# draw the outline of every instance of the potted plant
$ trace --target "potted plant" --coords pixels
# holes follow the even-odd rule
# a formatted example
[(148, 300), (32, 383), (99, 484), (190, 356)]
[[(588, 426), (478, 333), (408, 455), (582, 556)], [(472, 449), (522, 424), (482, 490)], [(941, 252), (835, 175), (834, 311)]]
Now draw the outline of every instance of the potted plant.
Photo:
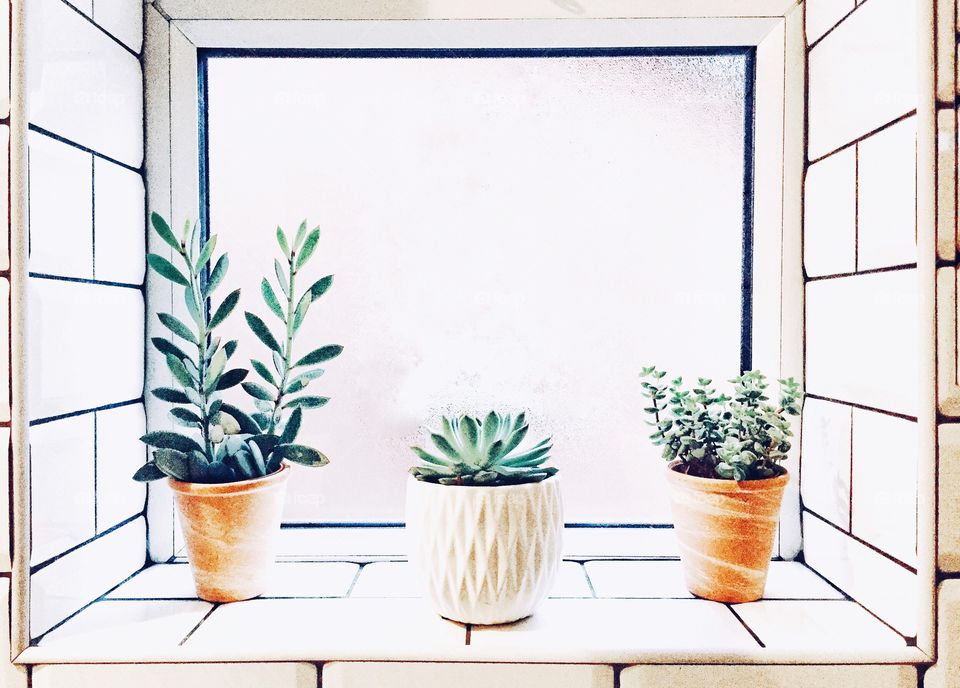
[[(170, 419), (184, 430), (149, 432), (140, 439), (153, 449), (152, 458), (133, 475), (142, 482), (166, 478), (174, 493), (199, 598), (223, 603), (259, 596), (265, 588), (273, 559), (290, 462), (308, 466), (324, 466), (329, 460), (316, 449), (296, 443), (304, 410), (325, 405), (327, 398), (299, 394), (324, 371), (313, 366), (339, 355), (343, 348), (335, 345), (320, 347), (300, 358), (293, 357), (294, 340), (310, 305), (332, 285), (332, 275), (317, 281), (297, 298), (294, 280), (316, 249), (320, 229), (308, 230), (302, 223), (291, 246), (279, 226), (276, 234), (287, 266), (275, 260), (276, 279), (284, 296), (283, 308), (266, 277), (261, 290), (268, 307), (285, 326), (281, 344), (263, 320), (251, 312), (244, 313), (251, 330), (269, 350), (275, 374), (257, 359), (250, 363), (268, 386), (246, 381), (248, 369), (227, 367), (237, 348), (237, 340), (223, 342), (215, 333), (240, 301), (240, 289), (230, 292), (214, 310), (208, 307), (230, 266), (226, 253), (214, 261), (216, 235), (200, 245), (196, 223), (187, 223), (178, 239), (163, 218), (154, 212), (150, 217), (154, 229), (184, 263), (184, 272), (162, 256), (151, 254), (146, 257), (151, 269), (183, 289), (189, 325), (169, 313), (158, 313), (159, 320), (178, 340), (154, 337), (152, 343), (163, 356), (177, 386), (152, 389), (153, 396), (172, 404)], [(249, 414), (222, 399), (221, 392), (239, 385), (255, 399), (256, 413)]]
[(560, 560), (563, 523), (560, 489), (556, 468), (545, 466), (552, 446), (548, 437), (524, 452), (517, 449), (529, 430), (523, 412), (514, 418), (491, 411), (483, 420), (466, 415), (442, 419), (442, 432), (430, 434), (437, 452), (411, 447), (422, 462), (410, 470), (406, 506), (406, 526), (410, 535), (411, 559), (429, 598), (441, 616), (464, 623), (493, 624), (510, 622), (530, 615), (549, 592)]
[(783, 491), (790, 477), (781, 464), (791, 447), (788, 415), (798, 415), (802, 394), (794, 378), (780, 379), (780, 404), (774, 405), (767, 398), (765, 376), (758, 371), (748, 371), (733, 380), (733, 398), (714, 391), (711, 380), (701, 378), (693, 389), (684, 389), (681, 377), (665, 383), (666, 372), (650, 367), (642, 369), (644, 395), (652, 402), (645, 410), (652, 418), (652, 443), (663, 448), (663, 457), (668, 461), (666, 474), (670, 489), (674, 520), (687, 587), (696, 596), (721, 602), (738, 603), (761, 599), (764, 590)]

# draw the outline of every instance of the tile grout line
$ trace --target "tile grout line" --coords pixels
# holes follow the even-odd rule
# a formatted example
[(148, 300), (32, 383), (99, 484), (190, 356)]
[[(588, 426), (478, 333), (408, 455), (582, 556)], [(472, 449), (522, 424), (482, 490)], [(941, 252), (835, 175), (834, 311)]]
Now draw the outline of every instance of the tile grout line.
[(101, 406), (84, 409), (32, 420), (28, 423), (31, 427), (91, 413), (95, 413), (99, 411), (105, 411), (132, 405), (137, 404), (144, 403), (144, 399), (142, 396), (137, 398), (103, 405)]
[(86, 21), (115, 43), (133, 56), (139, 59), (140, 54), (96, 22), (92, 16), (87, 16), (84, 12), (67, 0), (63, 0), (63, 4), (75, 12)]
[(133, 289), (143, 291), (143, 284), (138, 284), (85, 278), (51, 274), (50, 273), (30, 272), (29, 277), (35, 279), (64, 282), (86, 284), (86, 285)]
[(84, 152), (138, 174), (142, 177), (144, 176), (144, 166), (138, 168), (107, 155), (33, 123), (27, 125), (30, 132), (36, 133), (66, 145)]
[(877, 408), (855, 402), (838, 399), (807, 391), (805, 397), (821, 401), (828, 402), (861, 410), (897, 418), (908, 421), (914, 422), (918, 421), (916, 417), (894, 411)]
[(355, 587), (363, 571), (367, 564), (367, 562), (358, 562), (358, 568), (353, 579), (344, 595), (345, 598), (349, 598), (352, 594)]
[(887, 560), (891, 563), (896, 564), (910, 573), (916, 575), (917, 571), (916, 567), (911, 566), (867, 541), (851, 533), (846, 531), (841, 527), (812, 510), (808, 507), (804, 507), (803, 511), (814, 517), (821, 522), (843, 535), (874, 552)]
[(811, 166), (839, 153), (859, 143), (916, 115), (918, 110), (913, 109), (865, 133), (860, 135), (838, 147), (816, 158), (808, 160), (807, 165)]
[(35, 564), (30, 567), (30, 576), (40, 571), (59, 560), (77, 551), (114, 532), (142, 517), (142, 513), (139, 512), (118, 523), (86, 540), (71, 547), (39, 563)]
[(182, 640), (178, 643), (178, 647), (182, 647), (201, 626), (221, 605), (221, 603), (212, 603), (211, 607), (195, 626), (190, 630)]
[(579, 562), (582, 572), (585, 578), (591, 595), (594, 599), (599, 598), (595, 590), (592, 580), (586, 567), (587, 561)]
[(758, 635), (745, 621), (734, 608), (733, 604), (727, 603), (724, 604), (730, 612), (740, 623), (761, 648), (767, 648)]

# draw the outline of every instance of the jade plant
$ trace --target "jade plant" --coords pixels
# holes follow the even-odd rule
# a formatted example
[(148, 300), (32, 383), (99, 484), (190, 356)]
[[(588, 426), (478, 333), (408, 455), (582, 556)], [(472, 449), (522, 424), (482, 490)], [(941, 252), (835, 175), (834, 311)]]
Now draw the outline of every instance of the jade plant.
[(431, 453), (419, 447), (410, 447), (423, 463), (410, 469), (411, 474), (419, 480), (447, 485), (480, 486), (495, 486), (539, 482), (555, 474), (558, 469), (544, 465), (552, 448), (549, 438), (544, 439), (525, 452), (517, 450), (529, 430), (524, 412), (514, 417), (491, 411), (483, 420), (466, 415), (443, 417), (441, 431), (430, 435), (432, 441), (438, 451)]
[[(213, 261), (217, 240), (216, 234), (201, 244), (197, 223), (186, 223), (178, 238), (160, 214), (152, 213), (151, 226), (183, 263), (183, 270), (159, 254), (148, 254), (147, 261), (152, 270), (182, 289), (190, 324), (169, 313), (158, 313), (158, 320), (178, 339), (155, 337), (150, 341), (164, 357), (176, 386), (152, 389), (152, 395), (175, 406), (169, 412), (174, 423), (185, 429), (180, 432), (163, 430), (146, 433), (140, 440), (152, 448), (152, 459), (138, 470), (133, 479), (147, 481), (168, 477), (190, 482), (219, 483), (263, 477), (279, 470), (284, 459), (307, 466), (325, 466), (328, 458), (312, 447), (296, 443), (304, 409), (318, 407), (327, 401), (321, 397), (291, 397), (323, 371), (305, 368), (340, 354), (341, 346), (321, 347), (291, 365), (292, 343), (311, 303), (330, 287), (332, 275), (319, 280), (292, 308), (293, 277), (313, 255), (320, 235), (318, 228), (307, 234), (304, 222), (290, 248), (280, 227), (276, 235), (288, 264), (289, 281), (281, 284), (288, 299), (287, 313), (275, 310), (286, 327), (285, 347), (279, 345), (264, 322), (250, 312), (245, 315), (254, 334), (274, 351), (273, 361), (280, 380), (279, 384), (258, 361), (250, 362), (276, 391), (244, 382), (249, 372), (245, 367), (227, 367), (239, 344), (236, 340), (222, 341), (215, 331), (228, 319), (240, 300), (240, 289), (230, 292), (214, 309), (212, 301), (226, 275), (230, 263), (226, 253)], [(240, 384), (257, 399), (258, 412), (250, 414), (222, 399), (222, 392)], [(277, 298), (269, 299), (265, 288), (264, 297), (272, 311)], [(277, 261), (278, 276), (283, 271)], [(291, 411), (285, 420), (283, 410)]]
[(665, 382), (666, 372), (653, 366), (643, 368), (641, 373), (643, 393), (651, 402), (644, 410), (652, 418), (648, 424), (655, 429), (650, 437), (654, 445), (663, 447), (663, 457), (669, 461), (679, 460), (676, 470), (695, 476), (742, 481), (774, 477), (785, 472), (781, 464), (790, 449), (792, 432), (787, 416), (798, 416), (803, 393), (794, 378), (779, 379), (780, 391), (778, 404), (771, 403), (766, 391), (769, 386), (764, 375), (758, 371), (747, 371), (730, 381), (734, 388), (732, 397), (714, 390), (711, 379), (699, 378), (695, 386), (684, 388), (681, 376)]

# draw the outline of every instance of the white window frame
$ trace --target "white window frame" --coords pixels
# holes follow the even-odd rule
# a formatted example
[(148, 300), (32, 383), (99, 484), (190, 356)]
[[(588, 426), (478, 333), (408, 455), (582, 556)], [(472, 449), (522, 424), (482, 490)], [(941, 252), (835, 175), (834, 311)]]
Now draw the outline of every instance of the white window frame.
[[(257, 0), (209, 3), (202, 0), (160, 0), (147, 9), (145, 51), (147, 143), (145, 164), (149, 208), (171, 218), (201, 218), (198, 50), (205, 48), (235, 49), (374, 48), (548, 48), (661, 47), (755, 47), (753, 235), (753, 365), (775, 375), (803, 378), (803, 287), (800, 240), (803, 157), (803, 53), (802, 13), (791, 0), (623, 2), (591, 2), (589, 8), (567, 11), (561, 5), (524, 0), (501, 4), (446, 0), (421, 7), (383, 0), (367, 3), (273, 3)], [(151, 483), (148, 498), (149, 552), (153, 561), (166, 561), (181, 549), (170, 491), (164, 483)], [(776, 554), (789, 560), (801, 550), (799, 486), (794, 480), (785, 498)], [(170, 285), (150, 275), (147, 279), (148, 311), (183, 308)], [(625, 530), (619, 546), (607, 535), (598, 553), (647, 555), (644, 538)], [(146, 389), (165, 383), (166, 369), (156, 351), (147, 352)], [(148, 426), (161, 426), (166, 411), (149, 394), (146, 399)], [(315, 557), (356, 553), (324, 551), (324, 543), (342, 540), (317, 533)], [(154, 318), (148, 318), (148, 338), (160, 333)], [(159, 253), (166, 250), (150, 235), (148, 249)], [(303, 553), (303, 532), (294, 539)], [(393, 542), (389, 536), (372, 541)]]

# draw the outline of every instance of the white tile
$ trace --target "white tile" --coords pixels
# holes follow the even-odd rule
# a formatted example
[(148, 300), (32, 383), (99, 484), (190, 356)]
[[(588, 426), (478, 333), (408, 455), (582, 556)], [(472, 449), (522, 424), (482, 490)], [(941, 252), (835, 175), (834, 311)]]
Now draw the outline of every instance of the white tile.
[(453, 656), (465, 650), (466, 626), (439, 618), (422, 600), (404, 599), (348, 599), (253, 600), (218, 607), (184, 645), (186, 651), (198, 653), (216, 653), (225, 660), (244, 657), (248, 652), (250, 637), (269, 637), (271, 646), (263, 648), (264, 660), (281, 660), (302, 657), (334, 657), (345, 660), (389, 657), (398, 661), (441, 653)]
[(752, 666), (682, 665), (646, 665), (626, 667), (620, 673), (620, 688), (676, 688), (680, 686), (701, 686), (713, 688), (740, 688), (751, 685), (766, 688), (881, 688), (917, 688), (917, 668), (907, 666), (857, 665), (844, 666), (836, 665), (817, 666), (763, 665)]
[(55, 275), (86, 278), (93, 278), (92, 189), (92, 155), (39, 133), (29, 133), (29, 183), (30, 271)]
[(911, 566), (916, 566), (917, 522), (917, 426), (915, 422), (857, 409), (853, 411), (853, 490), (852, 533)]
[[(9, 471), (5, 469), (0, 469), (0, 572), (6, 572), (11, 570), (10, 549), (10, 540), (9, 501), (10, 491), (9, 486), (10, 478)], [(10, 428), (0, 428), (0, 455), (9, 457), (10, 443)]]
[[(10, 634), (10, 624), (4, 622), (0, 627), (0, 684), (6, 688), (27, 688), (30, 684), (28, 680), (28, 667), (14, 665), (7, 660), (11, 655)], [(0, 612), (6, 615), (11, 606), (10, 591), (10, 578), (0, 578)]]
[(97, 530), (101, 532), (142, 511), (145, 505), (146, 489), (143, 483), (133, 480), (132, 475), (147, 459), (146, 447), (138, 440), (146, 431), (146, 422), (142, 403), (96, 412), (96, 473), (97, 495)]
[(74, 652), (108, 646), (115, 652), (127, 651), (133, 659), (145, 647), (158, 648), (162, 647), (175, 648), (212, 608), (210, 603), (198, 601), (102, 601), (94, 604), (42, 638), (41, 646), (51, 650), (62, 647)]
[(29, 115), (30, 122), (98, 152), (135, 167), (141, 164), (143, 156), (143, 103), (141, 69), (137, 58), (103, 33), (60, 0), (38, 0), (30, 4), (27, 20)]
[(568, 661), (589, 661), (599, 655), (607, 657), (635, 653), (638, 649), (654, 647), (665, 652), (690, 650), (694, 648), (703, 652), (738, 652), (757, 648), (756, 643), (725, 605), (699, 600), (548, 600), (529, 618), (504, 626), (472, 627), (471, 648), (484, 653), (502, 653), (505, 661), (512, 657), (524, 655), (548, 662), (550, 657), (566, 657)]
[(643, 556), (660, 557), (679, 557), (679, 551), (676, 538), (671, 528), (601, 528), (565, 528), (563, 536), (563, 556), (570, 558), (619, 557)]
[(408, 549), (405, 530), (401, 528), (289, 528), (281, 531), (278, 547), (278, 556), (299, 558), (308, 557), (358, 557), (362, 558), (380, 556), (405, 557)]
[(800, 600), (843, 599), (843, 595), (808, 567), (798, 562), (786, 561), (773, 561), (770, 566), (764, 597), (773, 600), (786, 600), (795, 599)]
[(912, 263), (916, 262), (916, 116), (896, 124), (862, 141), (858, 149), (858, 235), (857, 239), (858, 269), (863, 270)]
[(926, 671), (923, 682), (923, 688), (952, 688), (960, 682), (960, 581), (954, 579), (942, 581), (937, 589), (937, 663)]
[(673, 560), (653, 561), (592, 561), (586, 563), (586, 569), (597, 598), (693, 598), (692, 594), (687, 590), (680, 561)]
[(918, 589), (917, 576), (911, 572), (810, 515), (805, 513), (803, 518), (804, 536), (804, 555), (806, 564), (821, 574), (835, 585), (904, 635), (911, 636), (916, 632), (918, 613), (917, 593)]
[(30, 427), (31, 564), (35, 565), (63, 552), (95, 535), (94, 462), (94, 425), (92, 413)]
[(148, 567), (139, 572), (128, 581), (119, 586), (108, 595), (107, 599), (189, 599), (196, 598), (196, 592), (189, 564), (156, 564)]
[(346, 662), (331, 662), (323, 665), (322, 680), (324, 688), (358, 688), (375, 686), (379, 688), (447, 688), (453, 686), (460, 688), (488, 688), (492, 686), (522, 686), (526, 688), (614, 688), (614, 670), (611, 666), (566, 664), (560, 665), (440, 663)]
[(112, 588), (143, 566), (145, 558), (145, 521), (141, 518), (128, 524), (57, 560), (31, 575), (30, 616), (31, 637), (36, 637), (46, 632), (53, 626)]
[(145, 266), (145, 191), (142, 177), (137, 173), (105, 160), (96, 157), (94, 165), (94, 207), (95, 275), (97, 279), (138, 285), (143, 281)]
[(851, 407), (810, 398), (804, 401), (803, 411), (801, 453), (801, 494), (804, 506), (826, 519), (845, 529), (849, 529), (850, 509), (851, 419)]
[[(10, 354), (9, 347), (0, 347), (0, 421), (10, 421)], [(0, 278), (0, 341), (10, 342), (10, 282), (5, 278)]]
[(142, 293), (134, 288), (104, 286), (31, 278), (29, 282), (29, 337), (31, 356), (29, 363), (30, 417), (36, 419), (138, 398), (143, 391), (144, 319)]
[[(5, 270), (9, 268), (9, 204), (5, 198), (0, 203), (0, 270)], [(0, 188), (9, 189), (9, 135), (10, 131), (8, 125), (0, 125), (0, 163)]]
[(855, 0), (806, 0), (805, 7), (805, 26), (807, 44), (815, 43), (824, 33), (832, 28), (848, 13), (855, 8)]
[(856, 237), (856, 165), (855, 150), (851, 147), (810, 166), (807, 171), (804, 184), (804, 267), (809, 276), (846, 273), (855, 271)]
[(761, 601), (752, 603), (733, 605), (735, 610), (768, 649), (817, 650), (826, 651), (838, 645), (843, 645), (849, 648), (861, 647), (866, 649), (887, 648), (902, 648), (905, 644), (903, 638), (875, 618), (855, 602), (843, 601)]
[(592, 594), (586, 576), (584, 567), (577, 562), (561, 561), (552, 588), (548, 596), (552, 598), (590, 598)]
[[(0, 119), (6, 118), (10, 112), (10, 11), (0, 13)], [(9, 2), (5, 4), (9, 7)], [(2, 188), (6, 188), (5, 184)]]
[(264, 594), (265, 597), (336, 597), (345, 595), (356, 577), (359, 566), (355, 564), (335, 562), (325, 563), (304, 563), (280, 562), (274, 566), (271, 583)]
[(917, 328), (917, 270), (899, 270), (846, 278), (820, 280), (808, 283), (806, 290), (806, 385), (808, 393), (909, 415), (916, 415), (918, 369)]
[(411, 566), (405, 562), (375, 562), (364, 566), (351, 592), (351, 597), (403, 597), (410, 598), (422, 596), (420, 583), (416, 580)]
[(938, 569), (948, 572), (960, 572), (960, 501), (957, 497), (960, 493), (960, 424), (944, 423), (939, 426), (938, 487), (939, 494), (937, 539)]
[(809, 134), (808, 154), (810, 159), (815, 159), (905, 114), (917, 106), (916, 19), (915, 2), (900, 0), (872, 0), (860, 7), (809, 52), (808, 120)]
[(202, 664), (105, 664), (44, 665), (34, 669), (32, 684), (34, 688), (128, 688), (132, 686), (140, 688), (230, 688), (315, 688), (318, 684), (318, 671), (315, 665), (308, 663), (208, 663)]
[(93, 17), (96, 23), (136, 52), (140, 52), (143, 41), (143, 3), (138, 0), (93, 0)]

